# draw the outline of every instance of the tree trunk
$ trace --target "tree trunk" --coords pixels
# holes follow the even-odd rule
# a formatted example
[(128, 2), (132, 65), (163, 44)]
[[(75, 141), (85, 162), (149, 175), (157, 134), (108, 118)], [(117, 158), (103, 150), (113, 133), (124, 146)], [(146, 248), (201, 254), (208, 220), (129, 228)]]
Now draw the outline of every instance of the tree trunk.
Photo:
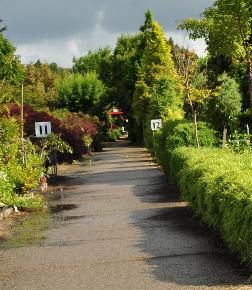
[(224, 124), (223, 133), (223, 140), (222, 147), (225, 148), (226, 147), (227, 137), (227, 126), (228, 125)]
[(197, 148), (198, 148), (200, 147), (199, 140), (198, 128), (197, 121), (197, 112), (195, 111), (193, 111), (193, 119), (195, 130), (195, 136)]
[(248, 69), (249, 85), (249, 92), (250, 104), (250, 108), (251, 116), (252, 118), (252, 60), (249, 60), (248, 63)]

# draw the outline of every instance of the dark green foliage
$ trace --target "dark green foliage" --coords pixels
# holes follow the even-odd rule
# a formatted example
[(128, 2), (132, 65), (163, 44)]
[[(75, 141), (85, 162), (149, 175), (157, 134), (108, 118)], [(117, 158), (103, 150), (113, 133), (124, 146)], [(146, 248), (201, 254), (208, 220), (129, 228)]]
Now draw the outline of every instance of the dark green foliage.
[(105, 84), (109, 84), (111, 79), (111, 49), (107, 47), (103, 48), (101, 48), (96, 51), (89, 51), (88, 54), (79, 58), (74, 58), (73, 61), (73, 72), (76, 73), (80, 73), (84, 75), (87, 73), (94, 72), (98, 75), (99, 79), (101, 79)]
[(118, 38), (116, 47), (114, 51), (113, 58), (112, 76), (113, 96), (113, 101), (117, 103), (122, 110), (128, 112), (131, 110), (132, 100), (135, 86), (137, 69), (136, 60), (137, 47), (140, 40), (139, 35), (130, 36), (128, 35), (123, 35)]
[(121, 138), (123, 134), (120, 128), (116, 128), (118, 129), (113, 129), (108, 131), (107, 133), (103, 138), (104, 141), (113, 142), (114, 142), (120, 138), (120, 136)]
[(0, 33), (0, 88), (1, 90), (4, 83), (9, 83), (13, 85), (15, 85), (20, 84), (24, 77), (24, 69), (18, 57), (14, 55), (15, 51), (15, 47), (9, 42), (9, 40), (4, 37), (2, 33)]
[(252, 173), (251, 162), (251, 158), (249, 154), (237, 155), (228, 150), (212, 149), (178, 148), (171, 153), (170, 160), (170, 172), (178, 185), (184, 198), (188, 201), (194, 212), (204, 220), (209, 225), (220, 232), (225, 240), (232, 250), (238, 253), (244, 261), (252, 265), (252, 229), (251, 225), (252, 219), (252, 180), (250, 177)]
[[(3, 31), (7, 30), (7, 26), (2, 26), (4, 27), (0, 27), (0, 33), (5, 32)], [(4, 20), (0, 19), (0, 23), (4, 22), (2, 21)]]
[(153, 16), (152, 11), (149, 9), (148, 8), (145, 14), (145, 19), (144, 26), (143, 24), (140, 28), (140, 31), (143, 32), (149, 31), (150, 32), (152, 28)]

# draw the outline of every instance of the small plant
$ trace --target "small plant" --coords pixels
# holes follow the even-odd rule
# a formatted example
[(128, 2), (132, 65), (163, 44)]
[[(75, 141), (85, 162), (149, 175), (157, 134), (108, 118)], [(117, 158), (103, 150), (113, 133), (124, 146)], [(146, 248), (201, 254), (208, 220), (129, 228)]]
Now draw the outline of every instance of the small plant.
[(242, 153), (245, 151), (251, 151), (252, 147), (252, 135), (244, 133), (240, 133), (236, 130), (230, 137), (228, 141), (228, 147), (238, 153)]
[(57, 134), (51, 133), (49, 136), (42, 140), (41, 144), (43, 150), (52, 151), (56, 151), (60, 153), (73, 153), (73, 151), (70, 145), (68, 144), (62, 139), (60, 134)]
[(87, 134), (88, 135), (84, 135), (83, 138), (84, 145), (88, 148), (86, 149), (89, 149), (93, 142), (93, 139), (91, 135)]

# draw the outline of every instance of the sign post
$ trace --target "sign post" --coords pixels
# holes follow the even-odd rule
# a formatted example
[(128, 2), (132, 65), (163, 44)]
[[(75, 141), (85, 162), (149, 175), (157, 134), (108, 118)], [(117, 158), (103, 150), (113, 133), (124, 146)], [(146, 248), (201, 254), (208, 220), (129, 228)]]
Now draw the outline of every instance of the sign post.
[(162, 128), (162, 119), (152, 119), (151, 122), (151, 129), (153, 133), (153, 137), (154, 153), (156, 157), (156, 146), (155, 133), (158, 129)]

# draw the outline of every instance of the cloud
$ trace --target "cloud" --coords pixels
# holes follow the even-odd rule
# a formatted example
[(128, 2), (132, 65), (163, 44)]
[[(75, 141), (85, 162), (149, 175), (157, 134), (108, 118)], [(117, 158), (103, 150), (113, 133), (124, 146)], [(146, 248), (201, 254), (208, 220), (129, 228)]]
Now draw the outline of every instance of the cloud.
[(189, 36), (181, 31), (171, 31), (165, 33), (167, 38), (173, 37), (172, 38), (175, 44), (177, 44), (181, 46), (189, 49), (196, 52), (200, 57), (205, 56), (207, 53), (206, 49), (207, 47), (205, 42), (204, 39), (199, 39), (195, 41), (190, 39), (189, 40)]
[(18, 45), (16, 53), (21, 56), (22, 63), (29, 63), (34, 62), (39, 59), (42, 61), (50, 63), (55, 62), (63, 67), (71, 67), (73, 57), (79, 57), (88, 53), (89, 50), (94, 50), (103, 47), (108, 46), (112, 48), (116, 45), (117, 37), (118, 39), (119, 34), (109, 32), (105, 30), (97, 23), (93, 31), (91, 31), (87, 34), (81, 33), (76, 34), (70, 37), (60, 39), (50, 40), (45, 40), (37, 42)]
[[(94, 50), (103, 47), (108, 46), (113, 49), (116, 46), (117, 38), (121, 35), (104, 30), (98, 23), (93, 32), (91, 30), (88, 35), (80, 33), (72, 37), (54, 40), (46, 40), (39, 42), (24, 44), (17, 46), (17, 54), (20, 55), (23, 63), (29, 63), (34, 62), (39, 59), (48, 63), (55, 62), (63, 67), (72, 67), (72, 61), (73, 57), (79, 57), (88, 53), (89, 50)], [(206, 46), (204, 40), (192, 41), (181, 32), (175, 31), (165, 33), (167, 37), (172, 37), (175, 43), (196, 51), (199, 56), (202, 56), (206, 54), (205, 50)]]
[(203, 10), (214, 2), (214, 0), (139, 0), (108, 0), (104, 1), (100, 0), (85, 1), (81, 0), (64, 1), (60, 0), (1, 0), (0, 7), (1, 14), (0, 18), (4, 20), (4, 24), (8, 26), (7, 34), (16, 44), (20, 44), (50, 39), (70, 37), (71, 35), (82, 32), (87, 33), (94, 28), (98, 20), (102, 25), (105, 30), (114, 33), (124, 33), (137, 30), (144, 20), (144, 14), (147, 9), (151, 7), (155, 19), (163, 26), (165, 30), (175, 30), (177, 20), (190, 17), (198, 17)]
[[(177, 21), (184, 18), (193, 17), (198, 17), (201, 12), (207, 7), (213, 4), (214, 0), (121, 0), (94, 0), (90, 1), (76, 0), (69, 1), (55, 0), (0, 0), (0, 17), (8, 27), (6, 34), (16, 47), (24, 62), (36, 61), (37, 58), (45, 59), (49, 62), (57, 62), (62, 65), (71, 67), (72, 57), (82, 55), (91, 50), (106, 46), (114, 47), (117, 37), (123, 33), (137, 32), (144, 21), (144, 14), (148, 7), (152, 9), (154, 17), (162, 26), (165, 31), (171, 31), (171, 34), (178, 38), (179, 43), (183, 42), (183, 37), (182, 33), (176, 31)], [(199, 51), (204, 50), (204, 44), (201, 40), (194, 43), (186, 40), (185, 44)]]

